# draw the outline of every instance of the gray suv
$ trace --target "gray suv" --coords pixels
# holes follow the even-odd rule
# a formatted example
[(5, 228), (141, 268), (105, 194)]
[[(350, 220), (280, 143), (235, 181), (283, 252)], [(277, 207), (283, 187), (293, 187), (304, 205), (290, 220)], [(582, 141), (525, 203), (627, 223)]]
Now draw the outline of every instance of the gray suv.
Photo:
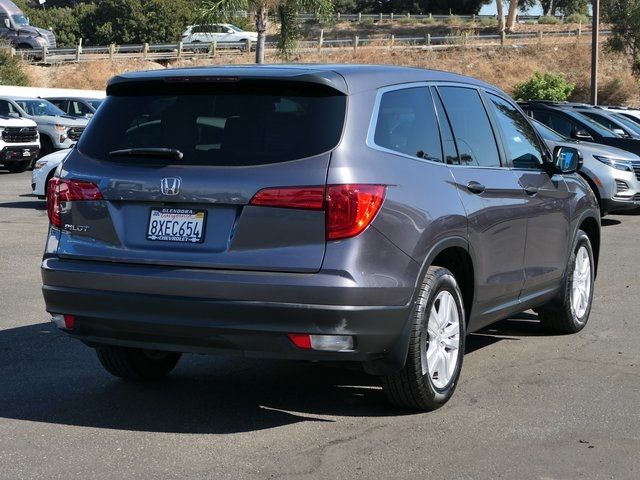
[(105, 370), (118, 377), (143, 380), (162, 378), (173, 369), (184, 352), (209, 353), (238, 352), (247, 356), (362, 363), (366, 372), (379, 376), (392, 403), (410, 409), (433, 410), (448, 401), (458, 383), (467, 333), (533, 307), (545, 328), (567, 334), (583, 329), (589, 317), (600, 244), (599, 210), (593, 193), (576, 172), (582, 163), (577, 150), (563, 146), (551, 154), (518, 106), (499, 89), (470, 78), (442, 72), (383, 66), (320, 65), (181, 69), (125, 74), (109, 81), (106, 100), (48, 188), (48, 212), (51, 224), (42, 265), (45, 305), (57, 327), (95, 349)]

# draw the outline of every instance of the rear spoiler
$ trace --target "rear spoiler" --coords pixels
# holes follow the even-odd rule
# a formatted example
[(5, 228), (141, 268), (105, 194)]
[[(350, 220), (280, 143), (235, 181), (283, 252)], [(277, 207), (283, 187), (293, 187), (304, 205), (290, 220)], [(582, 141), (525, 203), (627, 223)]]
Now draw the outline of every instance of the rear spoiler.
[(348, 96), (348, 86), (343, 76), (331, 70), (312, 71), (300, 69), (283, 70), (282, 74), (277, 73), (279, 69), (270, 70), (266, 75), (262, 74), (265, 68), (259, 67), (239, 69), (228, 68), (214, 69), (208, 69), (208, 71), (194, 71), (180, 70), (159, 72), (142, 72), (138, 74), (116, 76), (109, 81), (107, 88), (107, 95), (119, 95), (143, 91), (147, 94), (154, 90), (159, 91), (166, 90), (169, 85), (177, 86), (181, 84), (188, 86), (188, 90), (217, 85), (231, 86), (236, 85), (257, 85), (274, 84), (304, 87), (316, 87), (321, 90), (332, 90)]

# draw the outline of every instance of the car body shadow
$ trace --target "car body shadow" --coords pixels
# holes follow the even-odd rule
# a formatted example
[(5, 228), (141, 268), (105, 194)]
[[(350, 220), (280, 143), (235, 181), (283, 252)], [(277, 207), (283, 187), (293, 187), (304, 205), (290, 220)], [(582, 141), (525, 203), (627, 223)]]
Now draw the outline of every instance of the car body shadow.
[[(185, 355), (173, 374), (160, 382), (132, 383), (111, 377), (101, 367), (92, 349), (58, 331), (52, 324), (43, 323), (0, 331), (0, 376), (4, 384), (0, 392), (0, 417), (40, 422), (113, 429), (175, 433), (229, 433), (255, 431), (301, 422), (333, 422), (332, 416), (394, 416), (414, 413), (392, 408), (386, 401), (377, 378), (367, 375), (358, 368), (347, 368), (343, 365), (247, 359), (240, 357), (220, 357)], [(469, 336), (467, 353), (513, 336), (538, 334), (530, 319), (501, 322), (508, 336), (497, 327)]]
[(620, 225), (622, 222), (620, 220), (608, 218), (602, 218), (601, 221), (601, 226), (605, 227), (607, 226), (611, 226)]

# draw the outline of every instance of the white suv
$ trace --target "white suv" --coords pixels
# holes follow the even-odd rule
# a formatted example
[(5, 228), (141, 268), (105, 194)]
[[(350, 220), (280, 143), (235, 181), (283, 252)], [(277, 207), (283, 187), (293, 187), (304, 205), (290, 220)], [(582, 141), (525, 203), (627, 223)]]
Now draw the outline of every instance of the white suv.
[(182, 41), (185, 43), (212, 43), (215, 39), (216, 43), (233, 42), (248, 44), (256, 44), (259, 35), (255, 32), (247, 32), (236, 26), (231, 24), (209, 24), (205, 25), (189, 25), (182, 35)]
[(19, 118), (11, 118), (0, 114), (0, 164), (13, 173), (21, 172), (29, 168), (33, 161), (38, 157), (40, 148), (40, 141), (36, 123), (31, 120)]

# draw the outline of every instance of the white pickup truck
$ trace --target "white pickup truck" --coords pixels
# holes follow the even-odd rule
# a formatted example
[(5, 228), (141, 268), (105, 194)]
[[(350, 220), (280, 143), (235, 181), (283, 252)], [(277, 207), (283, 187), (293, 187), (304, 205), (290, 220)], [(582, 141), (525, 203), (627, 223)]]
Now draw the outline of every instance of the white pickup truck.
[(0, 115), (0, 165), (13, 173), (25, 171), (39, 155), (40, 145), (40, 140), (36, 123), (32, 120), (21, 118), (13, 118)]

